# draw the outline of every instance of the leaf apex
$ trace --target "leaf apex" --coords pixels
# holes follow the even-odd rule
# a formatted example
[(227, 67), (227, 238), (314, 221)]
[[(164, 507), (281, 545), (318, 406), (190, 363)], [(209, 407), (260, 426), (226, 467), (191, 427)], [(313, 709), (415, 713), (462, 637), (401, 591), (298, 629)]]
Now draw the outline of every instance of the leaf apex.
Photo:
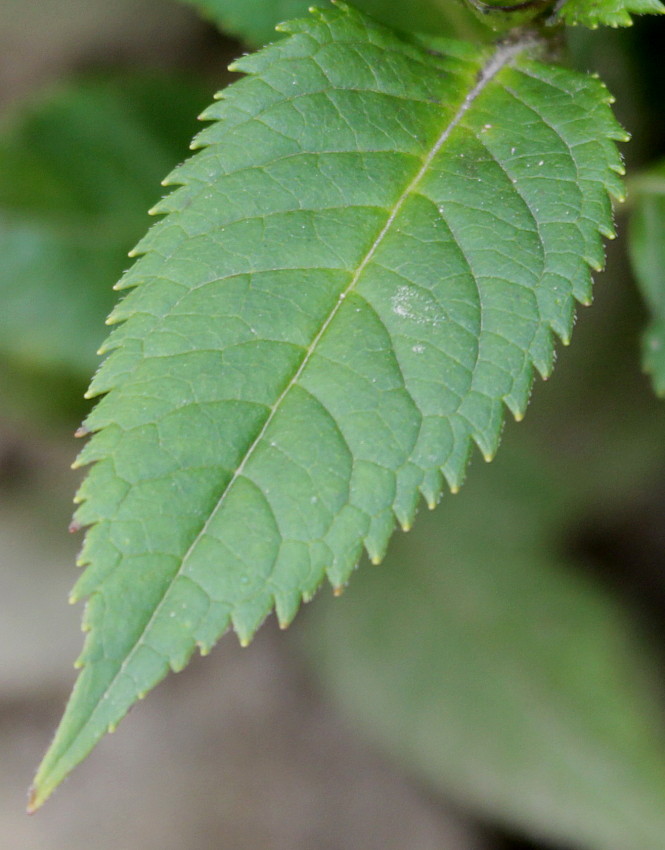
[(40, 800), (39, 792), (34, 785), (29, 789), (28, 796), (28, 800), (26, 808), (26, 812), (30, 815), (35, 814), (38, 809), (39, 809), (45, 800)]

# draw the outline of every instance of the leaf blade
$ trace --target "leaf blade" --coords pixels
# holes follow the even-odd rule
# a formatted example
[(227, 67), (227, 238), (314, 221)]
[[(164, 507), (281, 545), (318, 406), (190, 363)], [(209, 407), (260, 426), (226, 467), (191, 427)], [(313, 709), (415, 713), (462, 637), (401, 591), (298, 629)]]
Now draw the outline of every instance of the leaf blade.
[[(106, 393), (86, 422), (93, 435), (79, 461), (94, 464), (79, 494), (78, 524), (90, 526), (80, 561), (87, 566), (73, 597), (90, 596), (85, 621), (92, 629), (81, 659), (81, 673), (59, 732), (38, 774), (33, 806), (37, 806), (129, 706), (170, 669), (182, 669), (196, 646), (206, 653), (231, 623), (245, 643), (274, 606), (285, 625), (326, 576), (336, 588), (347, 582), (364, 545), (373, 560), (381, 560), (396, 520), (409, 527), (421, 492), (432, 505), (441, 497), (444, 476), (455, 490), (461, 482), (473, 439), (488, 458), (498, 445), (503, 402), (521, 416), (531, 387), (533, 364), (548, 374), (553, 358), (552, 332), (571, 333), (573, 298), (589, 298), (589, 266), (603, 263), (599, 230), (611, 232), (609, 193), (619, 194), (621, 164), (611, 140), (625, 137), (608, 110), (609, 97), (599, 82), (521, 58), (529, 44), (488, 49), (446, 42), (445, 53), (432, 54), (344, 8), (289, 25), (291, 37), (237, 64), (246, 73), (205, 116), (216, 121), (196, 141), (202, 150), (169, 180), (183, 185), (157, 207), (168, 214), (137, 247), (142, 256), (119, 285), (131, 290), (111, 317), (119, 324), (106, 345), (109, 355), (91, 386), (91, 395)], [(497, 132), (509, 109), (510, 131)]]

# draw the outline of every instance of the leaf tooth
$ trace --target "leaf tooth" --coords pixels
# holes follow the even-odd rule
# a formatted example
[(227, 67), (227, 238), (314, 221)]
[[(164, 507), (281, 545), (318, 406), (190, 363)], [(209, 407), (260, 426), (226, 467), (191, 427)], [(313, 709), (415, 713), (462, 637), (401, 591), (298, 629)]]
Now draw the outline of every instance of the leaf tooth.
[(413, 525), (417, 508), (417, 495), (418, 491), (416, 490), (414, 494), (415, 498), (414, 499), (415, 504), (413, 510), (393, 509), (394, 516), (402, 531), (409, 532)]
[(419, 489), (423, 496), (429, 509), (433, 510), (441, 500), (443, 491), (443, 477), (441, 472), (437, 469), (430, 469), (425, 472), (421, 483)]
[(231, 623), (238, 637), (241, 646), (247, 647), (258, 629), (275, 605), (274, 596), (266, 594), (253, 600), (248, 600), (235, 608), (231, 614)]
[[(72, 466), (76, 469), (106, 458), (112, 453), (118, 442), (121, 437), (120, 429), (114, 428), (110, 426), (100, 431), (96, 429), (102, 426), (97, 426), (89, 432), (91, 436), (87, 443), (82, 448)], [(81, 495), (84, 491), (85, 481), (78, 490)]]
[(503, 400), (517, 422), (522, 420), (530, 397), (533, 384), (533, 367), (529, 359), (521, 373), (514, 379), (510, 392), (504, 396)]
[(371, 518), (369, 528), (364, 540), (365, 549), (372, 563), (377, 564), (381, 563), (386, 553), (389, 540), (395, 527), (395, 518), (392, 509), (388, 508), (378, 515)]
[[(461, 488), (465, 479), (467, 466), (471, 451), (471, 443), (470, 438), (466, 437), (464, 451), (460, 462), (448, 463), (443, 466), (441, 471), (451, 492), (456, 494)], [(429, 498), (428, 493), (421, 489), (430, 509), (437, 504), (441, 496), (437, 497)], [(440, 485), (438, 488), (439, 494), (444, 489)]]
[(608, 176), (606, 182), (606, 187), (608, 192), (613, 199), (621, 203), (625, 200), (626, 196), (625, 183), (620, 172), (612, 171)]
[[(324, 574), (333, 587), (346, 584), (350, 576), (357, 567), (363, 553), (363, 539), (369, 527), (369, 519), (364, 512), (354, 506), (339, 515), (331, 530), (327, 535), (325, 543), (330, 549), (330, 554)], [(303, 590), (303, 600), (309, 603), (316, 589), (311, 585)], [(341, 537), (342, 542), (340, 547), (338, 541)], [(353, 537), (347, 537), (350, 531)]]
[[(93, 377), (89, 388), (84, 397), (88, 399), (107, 394), (121, 384), (129, 372), (131, 372), (137, 361), (136, 353), (132, 351), (131, 340), (127, 340), (122, 348), (114, 348), (101, 365)], [(101, 400), (92, 411), (88, 419), (90, 423), (95, 425), (100, 422), (101, 415), (105, 410), (106, 405), (102, 406)], [(101, 424), (105, 425), (109, 423), (108, 419)]]
[(626, 143), (630, 141), (632, 137), (630, 132), (624, 129), (621, 125), (617, 125), (616, 130), (612, 131), (612, 133), (608, 134), (608, 137), (622, 143)]
[(534, 367), (542, 379), (547, 380), (551, 374), (555, 360), (555, 353), (554, 338), (551, 325), (540, 325), (532, 342), (529, 352), (529, 358)]
[[(120, 292), (137, 286), (141, 283), (135, 280), (134, 276), (130, 276), (129, 271), (133, 271), (133, 268), (127, 272), (113, 285), (112, 290)], [(135, 259), (147, 253), (137, 248), (127, 254), (129, 257)]]
[(586, 251), (583, 258), (587, 265), (596, 272), (601, 272), (605, 265), (605, 252), (603, 243), (597, 231), (594, 239), (589, 240)]
[(483, 458), (486, 463), (489, 463), (493, 461), (496, 455), (496, 451), (498, 450), (498, 446), (495, 450), (490, 449), (484, 450), (479, 445)]
[(174, 207), (172, 203), (170, 203), (171, 199), (171, 193), (163, 197), (148, 210), (148, 214), (152, 216), (162, 215), (166, 215), (174, 211)]
[[(82, 631), (86, 633), (90, 633), (93, 627), (98, 608), (100, 607), (100, 599), (98, 594), (92, 594), (88, 600), (84, 608), (81, 627)], [(86, 661), (91, 648), (90, 645), (90, 640), (89, 636), (86, 640), (78, 660), (83, 665)]]
[(120, 327), (116, 327), (109, 333), (105, 341), (98, 350), (98, 355), (103, 356), (110, 353), (124, 344), (126, 338), (123, 329)]
[(621, 156), (617, 156), (610, 158), (608, 156), (608, 165), (604, 180), (604, 187), (607, 192), (609, 189), (608, 181), (615, 182), (615, 178), (613, 178), (612, 173), (624, 177), (626, 173), (626, 169), (624, 160)]
[[(593, 280), (589, 266), (585, 265), (582, 269), (576, 280), (573, 290), (573, 294), (576, 301), (583, 306), (588, 306), (592, 303), (593, 297)], [(570, 322), (568, 330), (564, 336), (569, 337), (572, 331), (575, 320), (575, 312), (574, 307), (571, 310)]]
[(205, 657), (209, 655), (212, 649), (212, 646), (205, 643), (200, 640), (196, 642), (196, 646), (198, 649), (201, 657)]
[(609, 240), (613, 240), (617, 237), (617, 233), (613, 223), (609, 224), (601, 223), (599, 226), (599, 231), (603, 236)]
[(197, 644), (193, 641), (188, 641), (177, 654), (171, 653), (168, 661), (170, 669), (175, 673), (182, 672), (189, 662)]
[(404, 531), (410, 530), (418, 508), (419, 494), (418, 488), (423, 478), (423, 471), (414, 463), (409, 462), (399, 472), (396, 478), (396, 490), (392, 508), (396, 520)]
[(500, 441), (503, 424), (503, 414), (499, 402), (493, 402), (490, 406), (492, 409), (488, 416), (487, 424), (480, 427), (474, 427), (471, 434), (471, 438), (478, 448), (486, 462), (491, 462), (497, 452)]
[(251, 55), (245, 54), (232, 62), (227, 66), (229, 71), (233, 73), (239, 73), (249, 75), (255, 73), (254, 66)]
[(280, 629), (287, 629), (295, 617), (300, 607), (303, 600), (302, 594), (298, 592), (282, 592), (278, 591), (274, 593), (276, 615)]

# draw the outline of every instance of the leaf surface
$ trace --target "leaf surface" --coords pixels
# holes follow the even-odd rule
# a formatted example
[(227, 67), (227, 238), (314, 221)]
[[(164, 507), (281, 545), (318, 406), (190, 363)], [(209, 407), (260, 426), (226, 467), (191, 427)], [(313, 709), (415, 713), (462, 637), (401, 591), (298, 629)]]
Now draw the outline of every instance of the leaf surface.
[(566, 0), (559, 13), (559, 18), (569, 25), (581, 25), (593, 28), (603, 25), (615, 27), (631, 26), (633, 21), (631, 16), (637, 14), (663, 14), (665, 8), (660, 0)]
[(631, 216), (629, 247), (631, 261), (635, 276), (650, 313), (651, 320), (643, 339), (643, 362), (645, 370), (651, 375), (654, 387), (659, 396), (665, 396), (665, 162), (660, 164), (635, 180), (632, 185), (633, 208)]
[(289, 24), (290, 37), (236, 64), (248, 77), (233, 85), (205, 115), (214, 122), (197, 139), (198, 154), (170, 176), (179, 188), (156, 207), (165, 216), (138, 246), (141, 257), (119, 284), (131, 291), (116, 309), (105, 362), (94, 380), (89, 395), (106, 394), (86, 422), (93, 435), (79, 461), (94, 464), (79, 494), (76, 522), (89, 527), (80, 563), (87, 566), (72, 598), (89, 597), (84, 626), (90, 631), (80, 663), (83, 668), (59, 731), (37, 777), (33, 806), (38, 805), (130, 706), (168, 672), (182, 668), (197, 645), (205, 654), (231, 624), (246, 643), (273, 607), (284, 626), (327, 576), (336, 589), (345, 585), (364, 547), (375, 562), (382, 558), (396, 521), (409, 528), (421, 493), (432, 506), (440, 499), (445, 478), (452, 489), (460, 487), (473, 441), (491, 459), (499, 440), (504, 404), (519, 418), (527, 405), (534, 367), (547, 375), (553, 364), (553, 331), (568, 340), (576, 300), (590, 301), (590, 269), (603, 265), (601, 234), (612, 235), (610, 193), (620, 196), (622, 167), (613, 140), (626, 137), (611, 115), (608, 93), (598, 80), (530, 60), (531, 41), (489, 48), (403, 40), (347, 8)]
[[(585, 565), (564, 560), (560, 553), (570, 523), (577, 526), (582, 511), (574, 483), (588, 471), (573, 447), (559, 453), (556, 471), (548, 467), (548, 456), (509, 439), (493, 469), (474, 468), (463, 493), (447, 504), (447, 512), (424, 517), (412, 534), (398, 537), (382, 568), (362, 570), (351, 592), (331, 605), (320, 599), (295, 635), (310, 659), (313, 671), (353, 723), (384, 751), (467, 808), (553, 846), (599, 850), (660, 849), (665, 828), (665, 734), (656, 695), (658, 678), (654, 654), (636, 635), (626, 614)], [(551, 446), (552, 425), (533, 442)]]

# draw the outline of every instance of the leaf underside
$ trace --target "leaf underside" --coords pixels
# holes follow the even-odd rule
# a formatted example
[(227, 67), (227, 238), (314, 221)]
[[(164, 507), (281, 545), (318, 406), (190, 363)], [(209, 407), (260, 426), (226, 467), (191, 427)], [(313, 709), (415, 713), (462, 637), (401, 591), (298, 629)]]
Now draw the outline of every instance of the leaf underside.
[(621, 164), (613, 140), (626, 138), (610, 112), (608, 93), (598, 80), (529, 60), (529, 43), (482, 48), (455, 42), (407, 42), (345, 7), (288, 25), (290, 37), (236, 64), (248, 76), (229, 88), (204, 117), (214, 122), (195, 141), (200, 152), (169, 177), (178, 188), (155, 208), (166, 215), (136, 248), (140, 258), (118, 286), (130, 292), (111, 315), (117, 326), (105, 346), (109, 355), (92, 383), (90, 396), (105, 394), (85, 424), (93, 434), (78, 463), (94, 463), (78, 495), (77, 524), (89, 527), (80, 563), (87, 566), (72, 598), (88, 597), (84, 628), (90, 631), (79, 664), (83, 668), (58, 733), (36, 777), (32, 806), (37, 807), (128, 708), (170, 670), (182, 670), (196, 646), (205, 654), (231, 624), (245, 644), (274, 606), (284, 626), (327, 576), (336, 589), (346, 584), (364, 546), (374, 561), (381, 560), (396, 522), (410, 527), (421, 493), (433, 507), (447, 482), (454, 491), (460, 486), (473, 441), (491, 459), (499, 440), (504, 405), (521, 418), (529, 397), (533, 368), (547, 376), (553, 363), (553, 332), (569, 340), (575, 301), (590, 302), (590, 269), (603, 265), (601, 234), (612, 235), (610, 195), (622, 195)]
[(196, 7), (223, 31), (235, 35), (251, 45), (260, 45), (277, 38), (274, 27), (281, 22), (305, 14), (310, 4), (307, 0), (186, 0), (187, 3)]
[(558, 17), (568, 25), (583, 25), (594, 29), (602, 25), (616, 27), (631, 26), (633, 21), (631, 16), (637, 14), (663, 14), (665, 7), (660, 0), (567, 0), (562, 7)]
[[(233, 34), (251, 45), (261, 45), (279, 38), (274, 28), (282, 22), (307, 14), (312, 0), (186, 0), (214, 22), (225, 32)], [(382, 23), (395, 28), (469, 38), (483, 31), (472, 15), (461, 3), (437, 2), (430, 0), (410, 0), (408, 4), (396, 3), (392, 0), (356, 0), (354, 4), (358, 9), (371, 15)], [(328, 6), (327, 0), (320, 0), (316, 6)]]
[(643, 338), (643, 363), (645, 371), (651, 376), (655, 391), (660, 396), (665, 396), (665, 184), (665, 163), (661, 162), (656, 168), (636, 180), (631, 219), (629, 246), (631, 261), (636, 279), (647, 306), (651, 319)]

